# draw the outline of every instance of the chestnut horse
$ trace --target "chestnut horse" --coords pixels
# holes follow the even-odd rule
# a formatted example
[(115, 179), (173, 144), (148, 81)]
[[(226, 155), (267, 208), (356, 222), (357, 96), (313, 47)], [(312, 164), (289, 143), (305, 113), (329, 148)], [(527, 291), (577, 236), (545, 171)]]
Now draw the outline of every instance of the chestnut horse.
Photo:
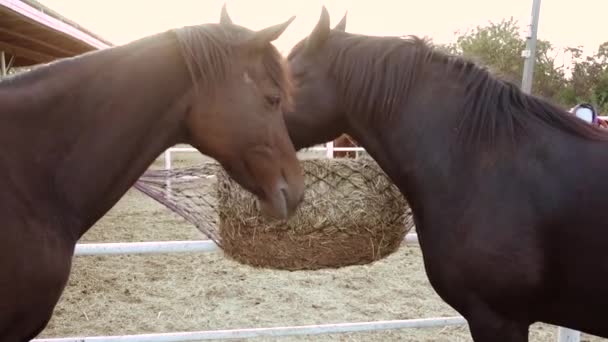
[(566, 327), (607, 338), (606, 309), (608, 305), (608, 179), (608, 132), (589, 124), (546, 100), (526, 94), (516, 85), (497, 78), (487, 70), (463, 58), (442, 53), (416, 37), (377, 37), (346, 33), (341, 29), (330, 29), (328, 12), (324, 8), (321, 17), (311, 34), (293, 48), (288, 58), (296, 85), (295, 110), (285, 115), (290, 136), (297, 150), (332, 140), (344, 133), (353, 136), (379, 164), (401, 191), (411, 206), (427, 275), (431, 284), (440, 297), (466, 318), (475, 342), (528, 341), (529, 326), (537, 321)]
[(0, 341), (23, 342), (31, 340), (46, 327), (69, 276), (74, 249), (79, 238), (115, 204), (164, 150), (178, 143), (187, 143), (217, 160), (241, 186), (258, 196), (268, 215), (284, 218), (292, 214), (303, 196), (303, 175), (283, 120), (283, 111), (289, 107), (292, 89), (284, 60), (271, 42), (278, 38), (291, 22), (293, 17), (287, 22), (255, 32), (233, 24), (207, 24), (171, 30), (124, 45), (54, 62), (0, 82), (0, 215), (2, 222), (0, 245)]

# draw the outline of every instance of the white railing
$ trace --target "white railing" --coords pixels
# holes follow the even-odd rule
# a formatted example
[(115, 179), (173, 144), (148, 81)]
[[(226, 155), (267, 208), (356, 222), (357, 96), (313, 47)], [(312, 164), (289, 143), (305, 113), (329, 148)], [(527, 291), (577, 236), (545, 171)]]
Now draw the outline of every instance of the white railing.
[[(331, 324), (284, 327), (256, 328), (208, 331), (180, 332), (151, 334), (112, 336), (78, 337), (56, 338), (45, 338), (32, 340), (32, 342), (122, 342), (128, 341), (149, 342), (182, 342), (215, 339), (223, 339), (250, 338), (268, 336), (316, 335), (355, 332), (366, 332), (384, 330), (411, 328), (440, 327), (455, 325), (463, 325), (468, 324), (463, 317), (456, 316), (454, 317), (446, 317), (415, 319)], [(119, 243), (85, 243), (77, 244), (75, 251), (75, 256), (117, 255), (122, 254), (147, 254), (193, 252), (215, 252), (220, 250), (216, 244), (209, 240), (200, 240), (198, 241), (178, 241)], [(417, 244), (418, 242), (417, 234), (411, 233), (406, 235), (403, 242)]]
[[(365, 332), (411, 328), (440, 327), (455, 325), (467, 325), (466, 320), (460, 316), (416, 319), (363, 322), (281, 327), (233, 329), (229, 330), (220, 330), (148, 334), (84, 337), (46, 338), (32, 340), (32, 342), (161, 342), (182, 342), (215, 339), (237, 339), (270, 336), (276, 337), (281, 336), (329, 334), (355, 332)], [(86, 243), (76, 244), (75, 256), (86, 256), (132, 254), (156, 254), (169, 253), (216, 252), (220, 250), (216, 244), (209, 240), (200, 240), (196, 241), (166, 241), (123, 243)], [(557, 342), (580, 342), (580, 333), (572, 330), (559, 327), (558, 332)], [(406, 235), (403, 242), (417, 244), (418, 240), (417, 234), (411, 233)]]
[[(304, 150), (311, 151), (326, 151), (326, 158), (334, 158), (334, 151), (365, 151), (365, 149), (361, 147), (349, 147), (345, 148), (341, 147), (334, 147), (333, 141), (331, 141), (326, 143), (324, 147), (319, 146), (312, 147)], [(580, 342), (580, 332), (575, 330), (559, 327), (558, 330), (557, 342)], [(172, 166), (172, 152), (197, 152), (196, 148), (188, 147), (172, 147), (165, 151), (165, 168), (169, 170)], [(600, 116), (598, 117), (604, 120), (608, 120), (608, 116)], [(205, 248), (201, 246), (200, 248)]]
[[(172, 253), (195, 252), (215, 252), (221, 250), (212, 240), (189, 240), (185, 241), (162, 241), (144, 242), (122, 243), (92, 243), (76, 244), (75, 255), (80, 256), (115, 255), (122, 254), (151, 254)], [(403, 242), (407, 243), (418, 244), (418, 239), (417, 234), (411, 233), (406, 235)]]
[(300, 335), (314, 335), (356, 332), (365, 332), (383, 330), (389, 330), (409, 328), (417, 328), (440, 327), (467, 324), (463, 317), (446, 317), (442, 318), (399, 320), (347, 323), (281, 327), (204, 331), (150, 334), (113, 336), (84, 337), (38, 339), (31, 342), (136, 342), (178, 342), (225, 339), (237, 339), (263, 337), (278, 337)]
[[(343, 151), (348, 152), (350, 151), (363, 152), (366, 150), (361, 147), (334, 147), (333, 141), (325, 143), (325, 147), (319, 146), (312, 147), (304, 150), (313, 151), (326, 151), (326, 157), (333, 158), (335, 151)], [(168, 149), (164, 152), (165, 164), (165, 169), (170, 169), (172, 166), (172, 153), (177, 152), (198, 152), (195, 148), (191, 147), (173, 147)], [(604, 120), (608, 120), (608, 116), (598, 116), (599, 118)]]
[[(270, 336), (312, 335), (357, 332), (365, 332), (394, 329), (436, 327), (467, 324), (463, 317), (448, 317), (384, 321), (315, 325), (284, 327), (258, 328), (208, 331), (162, 333), (154, 334), (111, 336), (81, 337), (36, 339), (31, 342), (134, 342), (181, 342), (214, 339), (237, 339)], [(145, 254), (195, 252), (216, 252), (220, 248), (210, 240), (200, 240), (198, 241), (174, 241), (152, 242), (118, 243), (91, 243), (77, 244), (75, 251), (76, 256), (132, 254)], [(557, 342), (580, 342), (580, 332), (566, 328), (558, 327)], [(362, 147), (339, 148), (333, 147), (333, 142), (329, 142), (323, 147), (312, 147), (307, 150), (320, 151), (327, 151), (326, 156), (332, 159), (334, 151), (365, 151)], [(165, 151), (165, 168), (170, 169), (172, 165), (172, 152), (198, 152), (193, 147), (173, 147)], [(409, 243), (418, 243), (417, 233), (406, 235), (404, 242)], [(602, 116), (601, 119), (608, 119), (608, 116)]]
[[(333, 141), (325, 144), (325, 147), (319, 146), (304, 149), (304, 151), (326, 151), (326, 157), (330, 158), (334, 158), (334, 152), (339, 151), (343, 151), (348, 152), (352, 151), (359, 152), (363, 152), (366, 150), (361, 147), (334, 147)], [(164, 159), (165, 169), (172, 169), (172, 157), (173, 153), (188, 152), (197, 152), (199, 151), (192, 147), (171, 147), (164, 152)]]

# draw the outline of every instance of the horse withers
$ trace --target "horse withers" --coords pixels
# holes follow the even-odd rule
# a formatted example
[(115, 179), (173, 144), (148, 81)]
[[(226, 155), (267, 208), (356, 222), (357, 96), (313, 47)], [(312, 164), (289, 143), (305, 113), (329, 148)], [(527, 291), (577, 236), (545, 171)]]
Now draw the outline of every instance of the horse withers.
[(608, 182), (602, 175), (608, 174), (608, 134), (545, 100), (523, 93), (518, 86), (497, 78), (473, 62), (435, 50), (425, 41), (416, 37), (374, 37), (344, 32), (345, 19), (332, 31), (327, 11), (323, 8), (321, 17), (311, 34), (293, 48), (288, 57), (296, 86), (295, 111), (286, 113), (285, 119), (293, 144), (299, 149), (332, 140), (344, 133), (351, 136), (366, 149), (399, 188), (411, 206), (429, 281), (440, 297), (466, 318), (472, 337), (476, 342), (527, 341), (530, 324), (545, 322), (608, 338), (605, 312), (608, 302), (608, 212), (606, 205)]
[(45, 328), (69, 276), (74, 248), (79, 238), (115, 204), (164, 150), (178, 143), (185, 143), (216, 159), (238, 183), (257, 196), (268, 216), (284, 219), (292, 214), (303, 197), (303, 174), (283, 121), (283, 111), (289, 108), (292, 98), (292, 88), (284, 60), (271, 42), (278, 39), (291, 20), (256, 32), (231, 23), (207, 24), (176, 29), (141, 39), (128, 44), (54, 62), (0, 82), (0, 260), (0, 341), (25, 342), (35, 337)]

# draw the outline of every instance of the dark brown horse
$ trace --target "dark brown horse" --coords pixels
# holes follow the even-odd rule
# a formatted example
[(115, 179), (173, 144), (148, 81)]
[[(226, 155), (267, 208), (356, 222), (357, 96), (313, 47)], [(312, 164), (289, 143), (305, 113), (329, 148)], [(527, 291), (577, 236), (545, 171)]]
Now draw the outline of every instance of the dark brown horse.
[(201, 152), (218, 160), (241, 185), (258, 196), (269, 215), (284, 218), (294, 211), (303, 194), (303, 176), (284, 124), (283, 112), (290, 104), (291, 90), (288, 73), (281, 55), (271, 43), (286, 29), (292, 20), (255, 32), (233, 24), (208, 24), (177, 29), (152, 36), (122, 46), (99, 51), (41, 66), (33, 71), (0, 81), (0, 272), (0, 340), (8, 342), (29, 341), (45, 328), (69, 276), (74, 248), (79, 238), (121, 198), (161, 152), (177, 143), (191, 144)]
[(467, 319), (473, 339), (478, 342), (527, 341), (529, 326), (536, 322), (545, 322), (608, 338), (606, 311), (608, 304), (608, 180), (608, 134), (542, 99), (523, 93), (518, 86), (499, 79), (472, 62), (436, 51), (424, 41), (414, 37), (368, 37), (330, 28), (328, 13), (324, 8), (320, 20), (310, 35), (295, 46), (288, 57), (296, 86), (296, 111), (286, 114), (286, 123), (296, 149), (330, 141), (344, 133), (351, 135), (364, 147), (402, 191), (412, 208), (427, 275), (436, 292)]

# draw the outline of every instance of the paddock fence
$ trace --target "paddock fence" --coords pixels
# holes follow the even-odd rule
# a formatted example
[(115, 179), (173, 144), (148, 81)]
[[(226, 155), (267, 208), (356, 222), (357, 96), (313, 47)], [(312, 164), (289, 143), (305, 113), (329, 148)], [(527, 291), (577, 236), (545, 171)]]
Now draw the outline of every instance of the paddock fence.
[[(33, 342), (182, 342), (207, 340), (216, 339), (234, 339), (304, 335), (312, 335), (379, 331), (412, 328), (420, 328), (441, 327), (467, 324), (466, 320), (460, 316), (448, 317), (423, 318), (415, 319), (361, 322), (279, 327), (233, 329), (227, 330), (216, 330), (128, 335), (77, 337), (43, 338), (31, 340)], [(164, 241), (121, 243), (82, 243), (76, 245), (75, 256), (79, 257), (86, 256), (132, 254), (151, 254), (196, 252), (201, 253), (216, 252), (220, 250), (218, 246), (210, 240), (193, 240), (189, 241)], [(364, 148), (358, 147), (342, 148), (333, 146), (333, 141), (321, 146), (315, 146), (305, 151), (325, 151), (326, 158), (334, 158), (334, 151), (350, 151), (365, 152)], [(580, 332), (558, 326), (557, 342), (580, 342)], [(164, 152), (164, 164), (167, 169), (172, 168), (172, 157), (173, 153), (198, 152), (193, 147), (172, 147)], [(418, 240), (416, 232), (405, 235), (404, 243), (418, 244)], [(608, 115), (600, 117), (608, 120)]]

